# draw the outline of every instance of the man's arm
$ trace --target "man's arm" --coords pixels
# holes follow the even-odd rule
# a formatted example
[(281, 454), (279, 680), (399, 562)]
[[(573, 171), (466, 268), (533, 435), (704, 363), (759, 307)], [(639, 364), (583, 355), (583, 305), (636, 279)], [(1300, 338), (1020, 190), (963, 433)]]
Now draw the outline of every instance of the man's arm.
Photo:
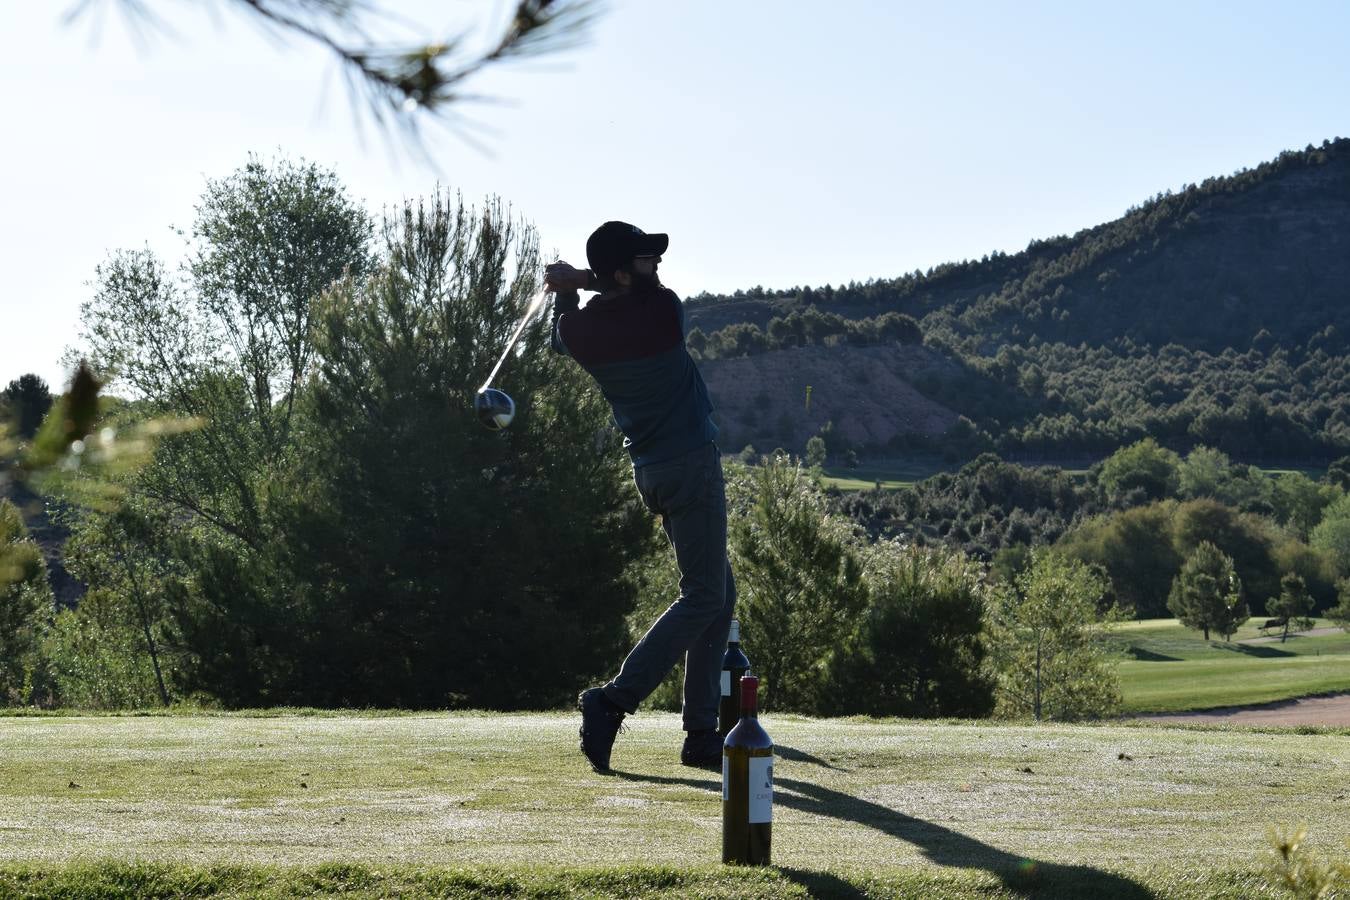
[(558, 261), (547, 266), (545, 270), (545, 286), (554, 291), (554, 298), (551, 322), (551, 343), (553, 351), (566, 355), (570, 355), (562, 338), (559, 326), (560, 317), (565, 313), (575, 311), (579, 305), (579, 289), (596, 290), (594, 273), (587, 269), (577, 269), (562, 261)]
[(579, 296), (576, 290), (558, 290), (554, 292), (554, 297), (551, 320), (551, 344), (553, 351), (565, 355), (571, 355), (562, 339), (560, 329), (560, 319), (563, 314), (577, 310), (579, 305)]
[(577, 269), (562, 261), (558, 261), (545, 267), (545, 286), (556, 292), (563, 292), (567, 291), (576, 292), (581, 290), (594, 291), (600, 290), (595, 274), (588, 269)]

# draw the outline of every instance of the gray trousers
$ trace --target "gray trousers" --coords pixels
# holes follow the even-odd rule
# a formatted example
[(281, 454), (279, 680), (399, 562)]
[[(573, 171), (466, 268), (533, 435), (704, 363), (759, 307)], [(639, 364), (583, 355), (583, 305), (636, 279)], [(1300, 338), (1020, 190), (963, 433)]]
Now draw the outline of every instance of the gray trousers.
[(737, 593), (727, 554), (727, 521), (724, 483), (719, 450), (711, 442), (683, 456), (634, 469), (635, 482), (646, 508), (660, 515), (663, 529), (673, 547), (679, 572), (680, 597), (665, 610), (625, 659), (618, 675), (603, 688), (607, 697), (631, 714), (653, 692), (683, 655), (685, 659), (683, 702), (683, 726), (686, 732), (717, 728), (721, 664)]

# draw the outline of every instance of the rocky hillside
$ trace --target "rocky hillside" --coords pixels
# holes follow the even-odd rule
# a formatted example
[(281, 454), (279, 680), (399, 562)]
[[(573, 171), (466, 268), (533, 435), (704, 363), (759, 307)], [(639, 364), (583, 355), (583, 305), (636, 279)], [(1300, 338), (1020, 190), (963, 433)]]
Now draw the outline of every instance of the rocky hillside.
[(757, 356), (703, 361), (701, 368), (718, 408), (719, 443), (725, 451), (737, 451), (750, 443), (762, 452), (778, 447), (799, 448), (829, 422), (844, 440), (856, 446), (884, 446), (906, 433), (936, 438), (949, 430), (959, 418), (952, 410), (925, 396), (911, 382), (922, 373), (945, 373), (955, 365), (944, 356), (921, 346), (889, 346), (859, 347), (845, 354), (822, 346), (795, 348)]

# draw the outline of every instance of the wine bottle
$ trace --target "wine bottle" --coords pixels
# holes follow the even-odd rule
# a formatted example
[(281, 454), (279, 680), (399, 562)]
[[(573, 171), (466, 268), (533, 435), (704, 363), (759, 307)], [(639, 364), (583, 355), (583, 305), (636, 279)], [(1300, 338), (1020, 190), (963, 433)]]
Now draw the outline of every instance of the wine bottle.
[(723, 863), (754, 865), (770, 865), (772, 805), (773, 743), (758, 721), (757, 708), (758, 677), (747, 675), (740, 678), (739, 686), (741, 714), (738, 722), (724, 741), (723, 762)]
[(721, 696), (719, 712), (719, 734), (724, 738), (738, 722), (740, 718), (740, 679), (750, 669), (750, 663), (740, 646), (739, 624), (736, 619), (731, 619), (727, 648), (723, 657), (721, 676)]

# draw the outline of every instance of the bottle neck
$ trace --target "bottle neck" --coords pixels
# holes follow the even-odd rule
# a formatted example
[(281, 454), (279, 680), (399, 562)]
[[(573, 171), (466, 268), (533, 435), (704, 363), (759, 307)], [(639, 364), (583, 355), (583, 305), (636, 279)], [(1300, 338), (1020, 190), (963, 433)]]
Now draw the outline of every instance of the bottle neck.
[(751, 675), (742, 676), (740, 681), (741, 697), (740, 711), (742, 719), (757, 719), (757, 701), (758, 677)]
[(738, 647), (740, 642), (739, 629), (739, 622), (735, 619), (731, 620), (727, 641), (729, 646), (734, 647)]

